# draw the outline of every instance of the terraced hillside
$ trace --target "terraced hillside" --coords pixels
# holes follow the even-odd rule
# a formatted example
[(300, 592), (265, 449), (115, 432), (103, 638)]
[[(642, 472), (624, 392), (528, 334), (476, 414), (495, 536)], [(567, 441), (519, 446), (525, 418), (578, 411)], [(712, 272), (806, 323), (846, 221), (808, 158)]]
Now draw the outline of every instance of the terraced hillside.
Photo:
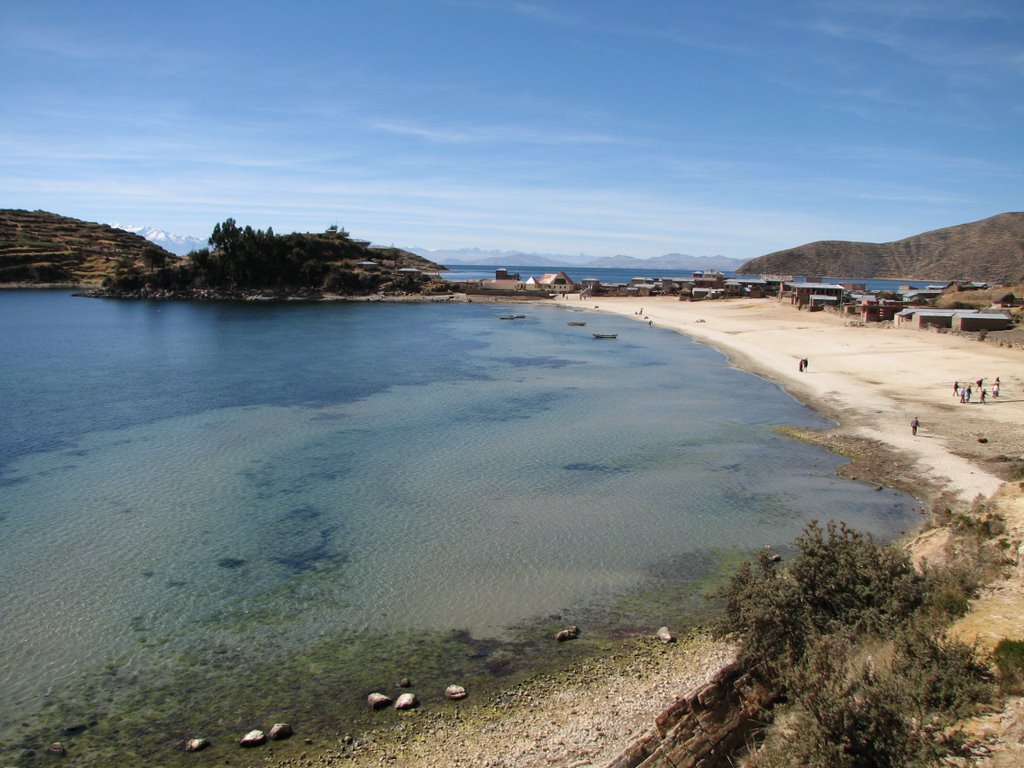
[(0, 209), (0, 283), (99, 285), (105, 277), (112, 276), (118, 263), (127, 257), (139, 265), (147, 258), (165, 259), (169, 263), (179, 258), (138, 235), (101, 224), (83, 221), (43, 211)]

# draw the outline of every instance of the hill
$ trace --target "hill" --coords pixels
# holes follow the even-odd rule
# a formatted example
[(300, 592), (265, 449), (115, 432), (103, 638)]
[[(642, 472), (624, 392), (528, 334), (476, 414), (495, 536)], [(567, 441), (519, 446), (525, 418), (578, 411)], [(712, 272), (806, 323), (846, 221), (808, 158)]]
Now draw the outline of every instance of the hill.
[(869, 278), (904, 278), (920, 280), (980, 280), (999, 283), (1024, 282), (1024, 212), (1008, 212), (975, 222), (934, 230), (889, 243), (834, 241), (819, 241), (765, 255), (744, 263), (737, 271), (747, 274), (779, 274)]
[(35, 284), (62, 283), (84, 285), (99, 284), (114, 274), (116, 265), (128, 258), (133, 262), (157, 261), (170, 262), (178, 257), (140, 236), (107, 225), (83, 221), (43, 211), (0, 209), (0, 283), (16, 283)]

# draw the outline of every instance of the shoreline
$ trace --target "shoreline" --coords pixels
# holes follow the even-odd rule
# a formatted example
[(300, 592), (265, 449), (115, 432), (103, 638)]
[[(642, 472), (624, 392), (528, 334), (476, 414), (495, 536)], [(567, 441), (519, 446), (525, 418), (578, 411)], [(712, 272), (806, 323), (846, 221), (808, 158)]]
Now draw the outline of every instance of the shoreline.
[[(1024, 358), (1019, 351), (983, 344), (966, 338), (926, 331), (864, 326), (829, 313), (801, 311), (772, 299), (684, 302), (663, 298), (600, 298), (594, 309), (676, 331), (719, 350), (738, 368), (773, 381), (799, 401), (838, 423), (832, 433), (872, 440), (902, 454), (921, 478), (965, 502), (994, 495), (1008, 478), (1000, 475), (1007, 458), (1024, 458), (1024, 437), (1017, 426), (1024, 423)], [(1000, 375), (1004, 392), (1000, 398), (963, 405), (952, 394), (952, 382), (973, 383), (978, 377), (989, 383)], [(911, 433), (910, 421), (917, 416), (922, 426), (916, 436)], [(806, 371), (798, 370), (801, 358), (810, 360)]]
[[(947, 505), (964, 509), (979, 497), (991, 498), (1010, 484), (989, 468), (1005, 453), (1024, 459), (1024, 444), (1014, 425), (1024, 423), (1024, 357), (964, 339), (925, 332), (863, 327), (823, 313), (802, 312), (771, 299), (691, 303), (668, 299), (599, 298), (581, 304), (555, 301), (557, 306), (634, 317), (641, 333), (649, 323), (716, 347), (735, 367), (773, 381), (800, 402), (837, 422), (833, 428), (819, 432), (781, 428), (797, 439), (807, 439), (852, 458), (844, 477), (899, 487), (924, 500), (932, 508)], [(666, 647), (649, 638), (630, 639), (617, 652), (587, 661), (563, 674), (525, 683), (464, 710), (416, 713), (411, 720), (373, 732), (363, 744), (348, 740), (306, 764), (367, 766), (385, 763), (401, 766), (485, 765), (524, 766), (543, 764), (578, 767), (607, 765), (654, 724), (654, 720), (672, 701), (697, 689), (732, 658), (730, 647), (696, 633)], [(971, 378), (1001, 376), (1005, 394), (997, 406), (960, 405), (952, 396), (951, 382), (977, 367)], [(924, 518), (906, 546), (919, 556), (934, 553), (943, 540), (922, 532), (929, 522)], [(911, 434), (910, 419), (920, 417), (919, 435)], [(797, 362), (805, 356), (811, 362), (805, 372)], [(1024, 508), (1019, 529), (1024, 535)]]

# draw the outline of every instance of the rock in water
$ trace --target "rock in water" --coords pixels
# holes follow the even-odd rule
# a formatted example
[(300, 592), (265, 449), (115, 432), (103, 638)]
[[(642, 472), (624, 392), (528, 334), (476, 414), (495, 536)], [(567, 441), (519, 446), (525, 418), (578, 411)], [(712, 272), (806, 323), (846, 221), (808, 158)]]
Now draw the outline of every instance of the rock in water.
[(411, 693), (402, 693), (395, 702), (395, 709), (402, 710), (410, 709), (414, 708), (418, 705), (418, 701), (415, 695)]
[(289, 723), (275, 723), (272, 727), (269, 733), (269, 738), (272, 740), (283, 740), (293, 736), (293, 730)]
[(240, 742), (240, 746), (245, 747), (254, 747), (262, 745), (266, 742), (266, 735), (263, 730), (255, 729), (244, 735)]
[(445, 691), (445, 697), (450, 700), (457, 701), (466, 698), (467, 694), (466, 689), (460, 685), (449, 685)]
[(372, 710), (377, 710), (388, 706), (392, 703), (392, 699), (386, 695), (378, 692), (373, 692), (367, 698), (367, 707)]
[(46, 749), (46, 753), (63, 757), (67, 755), (67, 748), (59, 741), (50, 744)]
[(209, 740), (205, 738), (190, 738), (185, 745), (185, 750), (188, 752), (197, 752), (202, 750), (209, 746), (210, 744)]
[(555, 635), (555, 639), (559, 642), (562, 642), (578, 638), (580, 632), (578, 626), (572, 625), (560, 631)]

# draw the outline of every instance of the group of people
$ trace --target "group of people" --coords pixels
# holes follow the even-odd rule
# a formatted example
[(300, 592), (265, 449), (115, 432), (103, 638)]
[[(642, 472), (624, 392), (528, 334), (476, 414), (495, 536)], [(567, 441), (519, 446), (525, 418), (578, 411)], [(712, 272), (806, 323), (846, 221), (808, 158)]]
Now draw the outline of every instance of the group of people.
[[(984, 378), (980, 378), (974, 382), (961, 386), (959, 381), (954, 382), (953, 387), (953, 393), (955, 397), (959, 397), (961, 403), (970, 403), (974, 394), (976, 386), (979, 396), (979, 402), (985, 405), (988, 395), (988, 390), (984, 384)], [(997, 376), (992, 384), (992, 398), (998, 398), (1000, 390), (1000, 377)], [(915, 416), (910, 423), (912, 435), (916, 436), (920, 425), (919, 419)]]
[[(988, 396), (988, 390), (984, 385), (984, 378), (978, 378), (973, 385), (969, 383), (962, 387), (959, 381), (954, 382), (953, 389), (953, 395), (959, 397), (961, 403), (970, 403), (974, 394), (974, 385), (976, 385), (979, 395), (980, 404), (985, 404)], [(993, 398), (998, 398), (1000, 389), (1000, 379), (997, 375), (992, 385), (992, 394)]]

